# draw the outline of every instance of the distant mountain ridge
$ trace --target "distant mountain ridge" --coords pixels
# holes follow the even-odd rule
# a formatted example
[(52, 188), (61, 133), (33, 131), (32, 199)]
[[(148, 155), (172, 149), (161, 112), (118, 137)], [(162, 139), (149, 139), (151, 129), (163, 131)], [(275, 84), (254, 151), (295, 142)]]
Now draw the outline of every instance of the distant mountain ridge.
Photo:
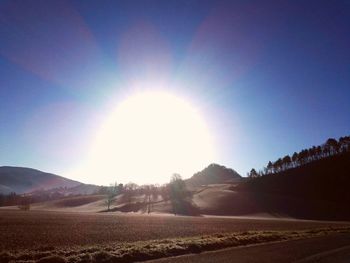
[(35, 169), (22, 167), (2, 166), (0, 169), (0, 193), (7, 194), (11, 192), (22, 193), (26, 193), (35, 191), (40, 190), (46, 190), (55, 188), (66, 187), (68, 188), (77, 187), (83, 184), (79, 182), (50, 173), (43, 172)]
[(217, 184), (230, 183), (237, 182), (242, 180), (242, 177), (234, 170), (218, 164), (213, 163), (201, 171), (196, 173), (190, 178), (186, 180), (186, 183), (191, 186), (196, 186), (212, 184)]

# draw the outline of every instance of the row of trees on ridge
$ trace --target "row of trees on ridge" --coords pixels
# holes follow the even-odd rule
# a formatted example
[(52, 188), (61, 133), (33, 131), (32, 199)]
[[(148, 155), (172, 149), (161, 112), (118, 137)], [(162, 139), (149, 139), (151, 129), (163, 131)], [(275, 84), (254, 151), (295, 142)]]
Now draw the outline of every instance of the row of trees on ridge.
[(333, 138), (329, 138), (325, 143), (319, 146), (314, 146), (308, 149), (304, 149), (300, 152), (296, 152), (291, 156), (287, 155), (282, 158), (280, 158), (273, 162), (269, 161), (267, 165), (263, 169), (258, 171), (253, 168), (247, 175), (250, 178), (256, 178), (265, 175), (275, 174), (289, 169), (298, 167), (308, 163), (335, 155), (341, 154), (346, 152), (350, 152), (350, 136), (344, 136), (346, 137), (341, 137), (337, 140)]

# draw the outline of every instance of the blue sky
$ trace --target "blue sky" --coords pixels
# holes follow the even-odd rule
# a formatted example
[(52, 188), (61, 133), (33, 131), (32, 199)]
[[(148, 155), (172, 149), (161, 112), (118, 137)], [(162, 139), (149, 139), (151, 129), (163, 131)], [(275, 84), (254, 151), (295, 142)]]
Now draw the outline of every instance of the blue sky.
[(27, 166), (64, 175), (66, 171), (82, 160), (101, 122), (122, 95), (129, 92), (127, 83), (133, 80), (159, 79), (162, 83), (169, 83), (168, 91), (190, 99), (204, 115), (208, 126), (216, 138), (216, 143), (219, 153), (216, 162), (233, 168), (243, 175), (253, 167), (260, 168), (269, 161), (313, 145), (321, 144), (328, 138), (350, 135), (350, 1), (220, 1), (187, 1), (0, 1), (0, 165)]

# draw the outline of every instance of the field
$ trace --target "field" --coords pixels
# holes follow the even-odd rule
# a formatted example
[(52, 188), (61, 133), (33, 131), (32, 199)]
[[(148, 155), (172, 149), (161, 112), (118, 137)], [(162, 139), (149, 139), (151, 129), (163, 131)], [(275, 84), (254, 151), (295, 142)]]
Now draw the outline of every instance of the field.
[[(85, 262), (94, 262), (90, 257), (97, 253), (115, 250), (122, 251), (123, 262), (131, 262), (133, 257), (130, 257), (130, 253), (136, 253), (134, 247), (151, 248), (153, 243), (158, 245), (157, 254), (151, 254), (153, 258), (169, 255), (189, 253), (188, 251), (177, 250), (172, 253), (162, 253), (158, 250), (168, 249), (162, 245), (160, 249), (159, 244), (171, 244), (178, 247), (180, 243), (185, 242), (187, 247), (192, 247), (200, 241), (214, 243), (213, 238), (220, 241), (225, 241), (226, 246), (230, 245), (235, 235), (235, 244), (240, 246), (237, 237), (244, 235), (245, 243), (253, 242), (253, 243), (290, 238), (306, 235), (324, 234), (328, 231), (349, 231), (350, 224), (344, 223), (270, 219), (272, 220), (233, 218), (207, 217), (193, 217), (154, 215), (104, 213), (84, 213), (62, 212), (2, 210), (0, 214), (0, 249), (3, 253), (0, 262), (6, 262), (5, 258), (12, 254), (18, 259), (25, 259), (30, 262), (52, 254), (52, 251), (60, 252), (69, 262), (84, 262), (82, 253), (90, 259)], [(119, 262), (117, 260), (109, 260), (104, 262)], [(129, 253), (129, 260), (124, 257)], [(95, 262), (103, 262), (101, 259)]]

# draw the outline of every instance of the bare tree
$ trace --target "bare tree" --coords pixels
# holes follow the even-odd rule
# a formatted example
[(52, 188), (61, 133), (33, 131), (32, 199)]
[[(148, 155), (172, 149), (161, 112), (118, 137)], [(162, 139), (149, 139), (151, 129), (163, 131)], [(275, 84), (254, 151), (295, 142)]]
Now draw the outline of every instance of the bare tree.
[(20, 201), (20, 205), (19, 203), (18, 207), (20, 210), (24, 210), (26, 211), (30, 210), (31, 201), (31, 197), (24, 194), (21, 198)]
[(107, 211), (110, 211), (110, 208), (114, 199), (114, 198), (117, 194), (118, 186), (117, 182), (113, 185), (111, 184), (108, 188), (107, 190), (106, 199), (105, 203), (107, 207)]

